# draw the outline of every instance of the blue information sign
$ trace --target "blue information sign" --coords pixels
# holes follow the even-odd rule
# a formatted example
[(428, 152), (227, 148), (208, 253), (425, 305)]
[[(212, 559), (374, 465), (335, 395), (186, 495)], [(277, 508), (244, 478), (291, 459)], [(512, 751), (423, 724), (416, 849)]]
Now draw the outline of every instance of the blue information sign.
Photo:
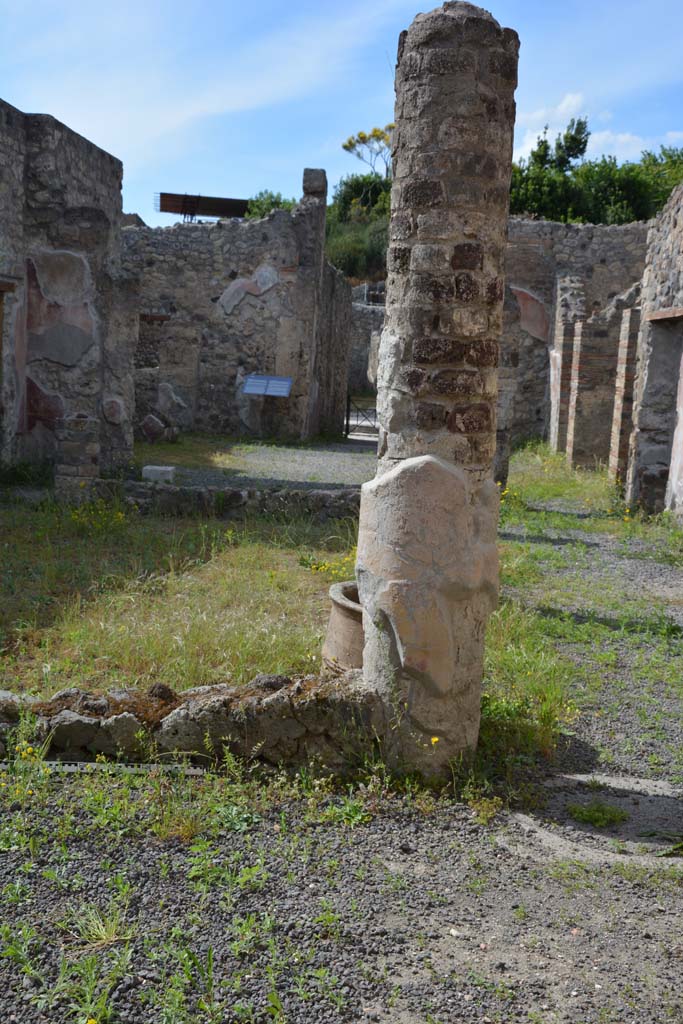
[(292, 378), (287, 376), (281, 376), (261, 374), (250, 374), (245, 378), (241, 393), (248, 395), (270, 396), (277, 397), (289, 397), (292, 385)]

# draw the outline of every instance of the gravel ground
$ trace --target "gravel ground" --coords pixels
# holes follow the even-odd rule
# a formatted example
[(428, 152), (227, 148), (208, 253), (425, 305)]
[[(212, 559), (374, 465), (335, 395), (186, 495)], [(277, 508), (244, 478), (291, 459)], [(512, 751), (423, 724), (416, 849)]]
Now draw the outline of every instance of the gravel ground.
[(585, 681), (575, 695), (582, 714), (575, 733), (560, 753), (560, 768), (575, 771), (604, 770), (683, 784), (683, 570), (655, 560), (644, 542), (637, 540), (622, 541), (605, 534), (551, 530), (529, 536), (522, 527), (506, 527), (504, 538), (542, 544), (563, 552), (567, 565), (552, 564), (552, 573), (536, 585), (525, 588), (509, 588), (507, 592), (550, 617), (567, 614), (580, 624), (592, 620), (607, 627), (583, 642), (559, 639), (556, 646), (583, 669)]
[[(642, 1024), (683, 1019), (681, 914), (683, 909), (682, 875), (673, 868), (582, 864), (550, 856), (546, 843), (513, 819), (492, 827), (478, 826), (467, 809), (449, 803), (427, 814), (404, 800), (382, 803), (370, 821), (354, 828), (312, 821), (300, 803), (269, 811), (246, 833), (225, 833), (203, 844), (163, 843), (149, 836), (121, 837), (93, 827), (93, 796), (87, 810), (75, 782), (55, 782), (46, 814), (59, 822), (69, 804), (73, 815), (69, 839), (44, 843), (33, 857), (10, 848), (0, 861), (0, 889), (6, 894), (22, 886), (21, 898), (2, 913), (16, 937), (22, 921), (31, 921), (37, 932), (29, 947), (32, 975), (10, 956), (0, 962), (3, 1022), (82, 1022), (91, 1019), (124, 1022), (289, 1021), (301, 1024), (348, 1022), (541, 1022)], [(68, 984), (51, 1004), (40, 1006), (61, 972), (69, 978), (89, 954), (77, 926), (91, 903), (105, 908), (112, 899), (115, 878), (130, 933), (127, 942), (103, 943), (93, 950), (100, 979), (127, 947), (130, 959), (110, 987), (111, 1017), (96, 1013)], [(224, 879), (229, 864), (252, 870), (251, 881), (236, 887)], [(210, 992), (210, 1012), (198, 1005)], [(209, 949), (212, 957), (212, 983), (207, 980)]]
[[(344, 798), (310, 786), (295, 797), (273, 776), (259, 786), (216, 779), (213, 802), (206, 799), (207, 782), (191, 778), (175, 810), (158, 780), (103, 773), (28, 781), (16, 797), (9, 776), (0, 792), (0, 1023), (27, 1024), (239, 1024), (354, 1024), (365, 1021), (386, 1024), (654, 1024), (683, 1022), (683, 860), (672, 855), (683, 840), (683, 641), (680, 636), (683, 571), (653, 561), (642, 543), (619, 543), (602, 534), (557, 529), (533, 536), (510, 526), (503, 536), (528, 540), (549, 553), (546, 579), (516, 595), (550, 617), (568, 612), (580, 624), (595, 612), (601, 632), (559, 638), (560, 647), (586, 671), (575, 700), (582, 710), (534, 804), (481, 825), (469, 807), (423, 794), (395, 797), (377, 780)], [(182, 842), (149, 824), (194, 814), (197, 835)], [(624, 812), (602, 829), (579, 818), (597, 804)], [(99, 937), (85, 928), (92, 905), (117, 926)], [(613, 606), (615, 596), (631, 600), (625, 620)], [(291, 449), (304, 459), (311, 450)]]
[(376, 465), (376, 441), (348, 441), (344, 443), (320, 444), (309, 447), (263, 446), (236, 446), (231, 452), (245, 464), (241, 470), (228, 470), (201, 468), (178, 468), (177, 482), (197, 486), (232, 486), (240, 488), (284, 488), (335, 489), (361, 484), (374, 476)]

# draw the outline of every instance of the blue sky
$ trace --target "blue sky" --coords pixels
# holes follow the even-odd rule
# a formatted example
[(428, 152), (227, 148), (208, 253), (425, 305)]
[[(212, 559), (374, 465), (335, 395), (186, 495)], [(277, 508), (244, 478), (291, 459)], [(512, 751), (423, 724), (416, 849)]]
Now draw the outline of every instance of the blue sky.
[[(150, 224), (171, 223), (173, 218), (153, 213), (154, 192), (173, 191), (247, 198), (264, 187), (299, 197), (303, 166), (325, 166), (331, 185), (362, 166), (340, 148), (349, 134), (393, 119), (393, 72), (398, 34), (418, 11), (432, 7), (413, 0), (305, 0), (245, 2), (241, 0), (103, 0), (34, 0), (29, 4), (0, 0), (0, 97), (26, 111), (50, 113), (124, 161), (124, 209), (137, 212)], [(500, 22), (517, 30), (521, 39), (516, 156), (527, 152), (545, 123), (553, 134), (564, 127), (569, 117), (587, 114), (593, 134), (589, 153), (607, 152), (624, 160), (663, 143), (683, 145), (683, 8), (679, 0), (523, 0), (501, 0), (489, 7)]]

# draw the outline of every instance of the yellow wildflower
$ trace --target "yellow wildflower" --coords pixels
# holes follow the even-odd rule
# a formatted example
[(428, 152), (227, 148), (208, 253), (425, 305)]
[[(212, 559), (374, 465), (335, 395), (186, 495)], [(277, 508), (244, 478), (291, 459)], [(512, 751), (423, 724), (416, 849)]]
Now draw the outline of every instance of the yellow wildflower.
[(431, 738), (431, 742), (434, 747), (439, 741), (439, 737), (437, 736), (432, 736)]

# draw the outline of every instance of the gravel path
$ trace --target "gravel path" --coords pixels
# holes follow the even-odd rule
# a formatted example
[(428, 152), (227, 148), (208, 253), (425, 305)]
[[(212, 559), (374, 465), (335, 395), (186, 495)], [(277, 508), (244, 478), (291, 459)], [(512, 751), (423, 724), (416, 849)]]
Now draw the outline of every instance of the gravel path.
[(275, 488), (338, 489), (361, 484), (374, 476), (376, 465), (376, 442), (350, 441), (344, 443), (315, 445), (310, 447), (290, 446), (234, 446), (230, 452), (242, 461), (243, 467), (239, 469), (179, 468), (177, 475), (178, 483), (200, 486), (233, 486), (239, 488)]

